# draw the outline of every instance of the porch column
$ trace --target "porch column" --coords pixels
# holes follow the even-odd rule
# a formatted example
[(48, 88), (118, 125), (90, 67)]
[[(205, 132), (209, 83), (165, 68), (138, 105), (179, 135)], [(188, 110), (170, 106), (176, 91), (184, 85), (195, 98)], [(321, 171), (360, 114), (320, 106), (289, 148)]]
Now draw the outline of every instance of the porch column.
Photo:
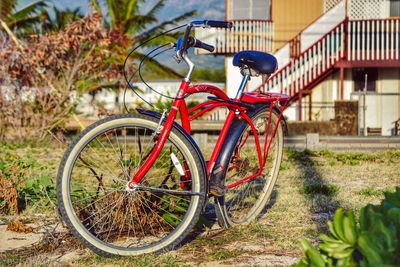
[(339, 95), (340, 100), (343, 100), (344, 96), (344, 67), (340, 67), (340, 97)]
[(302, 119), (302, 90), (299, 91), (299, 92), (298, 109), (298, 120), (301, 121)]
[(309, 97), (309, 101), (308, 114), (308, 120), (311, 121), (312, 121), (312, 95), (310, 91)]

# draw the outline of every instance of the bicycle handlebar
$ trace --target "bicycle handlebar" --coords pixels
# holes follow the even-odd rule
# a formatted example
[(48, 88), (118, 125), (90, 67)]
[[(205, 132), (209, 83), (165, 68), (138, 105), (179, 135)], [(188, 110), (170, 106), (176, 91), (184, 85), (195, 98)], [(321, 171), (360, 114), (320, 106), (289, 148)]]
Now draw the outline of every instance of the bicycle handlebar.
[[(204, 49), (210, 52), (213, 52), (215, 48), (211, 45), (201, 42), (201, 41), (189, 36), (192, 27), (208, 27), (221, 28), (225, 28), (229, 29), (233, 27), (233, 23), (228, 21), (205, 20), (200, 20), (202, 21), (193, 21), (187, 25), (185, 33), (183, 37), (183, 39), (178, 40), (177, 45), (176, 43), (177, 56), (177, 60), (180, 60), (185, 52), (186, 52), (187, 48), (191, 47), (195, 47)], [(188, 42), (190, 41), (191, 43)]]
[(189, 24), (191, 25), (196, 26), (210, 27), (217, 28), (232, 28), (233, 26), (232, 22), (226, 21), (207, 20), (206, 20), (201, 20), (203, 21), (193, 21)]
[(214, 46), (204, 43), (201, 41), (193, 37), (189, 37), (188, 40), (188, 46), (191, 47), (201, 48), (206, 50), (210, 52), (213, 52), (215, 48)]
[(233, 25), (232, 22), (224, 21), (207, 20), (206, 20), (204, 20), (203, 24), (211, 27), (220, 28), (232, 28)]

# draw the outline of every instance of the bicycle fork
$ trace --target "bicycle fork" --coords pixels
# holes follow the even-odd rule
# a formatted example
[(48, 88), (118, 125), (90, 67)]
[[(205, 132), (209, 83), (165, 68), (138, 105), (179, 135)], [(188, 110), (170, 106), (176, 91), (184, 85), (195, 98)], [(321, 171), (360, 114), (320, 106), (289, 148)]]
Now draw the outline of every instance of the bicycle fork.
[[(158, 126), (156, 130), (159, 134), (154, 148), (151, 152), (149, 156), (144, 163), (128, 183), (127, 182), (126, 188), (129, 189), (135, 188), (137, 185), (143, 178), (152, 166), (156, 160), (162, 150), (163, 149), (168, 137), (171, 130), (177, 114), (178, 110), (182, 103), (182, 98), (175, 99), (172, 105), (170, 113), (167, 117), (166, 122), (162, 125), (164, 119), (162, 115)], [(178, 97), (182, 94), (183, 89), (179, 89), (178, 93)], [(161, 131), (159, 130), (161, 126)]]

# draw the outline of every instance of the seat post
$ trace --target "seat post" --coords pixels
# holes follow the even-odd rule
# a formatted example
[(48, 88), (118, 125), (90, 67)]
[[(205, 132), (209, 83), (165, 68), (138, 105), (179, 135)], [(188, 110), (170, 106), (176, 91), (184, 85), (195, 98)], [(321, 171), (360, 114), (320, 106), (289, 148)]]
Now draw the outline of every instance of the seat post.
[(248, 81), (250, 77), (250, 74), (248, 73), (244, 74), (243, 73), (243, 78), (240, 85), (236, 95), (235, 99), (240, 100), (245, 87), (246, 86)]

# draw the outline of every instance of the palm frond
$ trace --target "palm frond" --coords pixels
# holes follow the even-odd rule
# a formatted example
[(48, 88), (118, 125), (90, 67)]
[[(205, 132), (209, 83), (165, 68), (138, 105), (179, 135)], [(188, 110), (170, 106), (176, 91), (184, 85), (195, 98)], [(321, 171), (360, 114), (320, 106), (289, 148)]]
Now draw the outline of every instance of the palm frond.
[(12, 11), (15, 7), (17, 3), (17, 1), (15, 0), (0, 0), (0, 18), (4, 18), (8, 17), (11, 13)]
[(127, 6), (125, 17), (126, 20), (129, 20), (131, 18), (135, 11), (137, 11), (138, 7), (138, 4), (136, 0), (129, 0), (129, 2)]
[[(147, 67), (154, 69), (169, 76), (169, 77), (178, 78), (182, 78), (182, 75), (164, 64), (162, 64), (156, 60), (157, 59), (147, 57), (144, 63)], [(146, 56), (146, 55), (139, 52), (136, 52), (134, 56), (141, 59)]]
[(131, 17), (131, 18), (124, 21), (123, 23), (126, 32), (131, 33), (136, 31), (143, 30), (149, 24), (156, 23), (157, 21), (157, 19), (153, 17), (151, 17), (144, 15), (136, 15), (138, 16)]
[(160, 0), (147, 12), (146, 16), (148, 16), (155, 17), (157, 12), (165, 6), (164, 0)]
[(116, 5), (113, 4), (116, 3), (112, 0), (107, 0), (107, 4), (109, 13), (110, 14), (111, 24), (113, 28), (116, 26)]
[(99, 4), (97, 0), (90, 0), (91, 5), (92, 4), (98, 14), (99, 13), (101, 16), (102, 14), (102, 12)]
[(45, 1), (41, 0), (39, 1), (34, 2), (30, 4), (29, 4), (13, 14), (12, 15), (13, 20), (15, 20), (17, 21), (27, 17), (28, 16), (37, 11), (38, 11), (39, 8), (46, 7), (47, 5)]
[(134, 40), (137, 41), (146, 39), (151, 36), (155, 34), (159, 33), (164, 30), (167, 26), (171, 25), (175, 25), (179, 22), (188, 18), (196, 14), (198, 12), (194, 10), (193, 11), (187, 12), (182, 15), (167, 21), (165, 21), (155, 26), (148, 30), (133, 37)]
[(36, 15), (38, 16), (33, 16), (25, 18), (22, 18), (17, 20), (13, 20), (7, 23), (8, 27), (11, 29), (17, 28), (21, 28), (27, 25), (27, 24), (31, 24), (35, 23), (39, 21), (41, 17), (40, 15)]

